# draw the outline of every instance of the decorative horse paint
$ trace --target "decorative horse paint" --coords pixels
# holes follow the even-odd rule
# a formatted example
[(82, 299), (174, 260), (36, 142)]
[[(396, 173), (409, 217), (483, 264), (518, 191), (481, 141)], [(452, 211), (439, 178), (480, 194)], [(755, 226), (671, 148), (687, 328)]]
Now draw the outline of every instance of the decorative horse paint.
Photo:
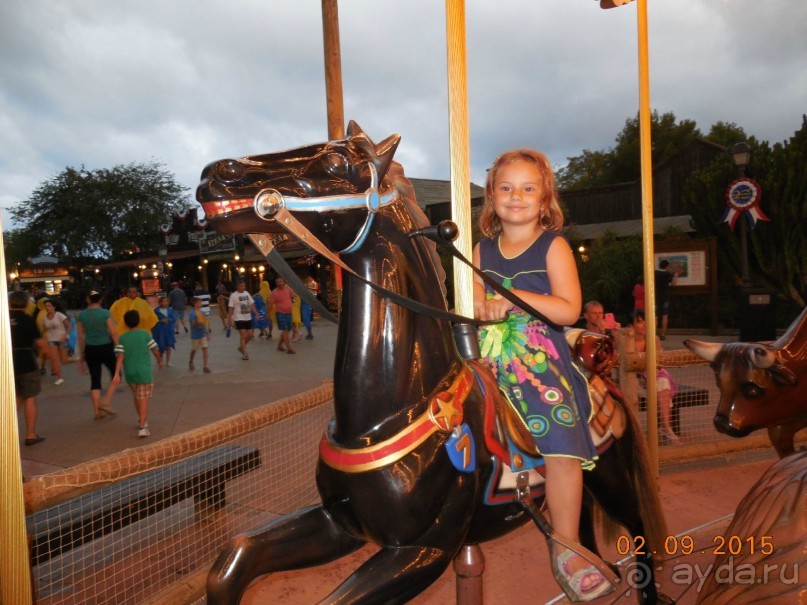
[(771, 442), (780, 458), (794, 453), (794, 435), (807, 425), (807, 306), (783, 336), (770, 345), (755, 343), (735, 343), (721, 344), (687, 340), (683, 343), (697, 355), (711, 362), (720, 392), (720, 398), (713, 422), (718, 431), (734, 437), (742, 437), (760, 428), (767, 428)]
[[(280, 518), (259, 529), (234, 537), (219, 557), (208, 576), (208, 604), (236, 604), (251, 581), (262, 574), (322, 564), (342, 557), (373, 541), (381, 548), (327, 597), (325, 603), (405, 603), (420, 593), (441, 575), (463, 545), (494, 539), (526, 523), (529, 517), (511, 492), (499, 492), (496, 481), (505, 466), (500, 444), (487, 440), (485, 428), (494, 424), (489, 403), (499, 399), (495, 379), (476, 362), (465, 362), (457, 351), (449, 321), (415, 313), (378, 295), (357, 277), (345, 279), (334, 372), (334, 416), (321, 443), (316, 479), (322, 503)], [(340, 251), (342, 260), (363, 278), (421, 303), (445, 310), (444, 277), (433, 241), (410, 235), (428, 224), (399, 165), (391, 160), (400, 138), (395, 135), (375, 145), (353, 121), (346, 139), (275, 153), (213, 162), (204, 169), (197, 196), (212, 226), (224, 234), (281, 232), (285, 224), (301, 238), (314, 236), (331, 250)], [(658, 539), (665, 532), (655, 481), (646, 464), (646, 445), (631, 413), (623, 437), (605, 436), (606, 446), (594, 471), (585, 472), (586, 498), (581, 524), (581, 543), (596, 553), (590, 498), (633, 535)], [(657, 593), (652, 577), (640, 599), (644, 603), (668, 602)], [(640, 562), (653, 574), (653, 557), (645, 554)], [(531, 493), (542, 500), (542, 488)]]

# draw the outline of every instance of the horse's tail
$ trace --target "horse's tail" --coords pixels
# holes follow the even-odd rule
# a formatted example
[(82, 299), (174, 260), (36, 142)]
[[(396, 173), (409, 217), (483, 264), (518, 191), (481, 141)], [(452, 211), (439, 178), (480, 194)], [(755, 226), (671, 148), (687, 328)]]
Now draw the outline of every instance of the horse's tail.
[(656, 478), (656, 470), (650, 465), (649, 448), (636, 412), (627, 404), (621, 396), (616, 396), (616, 400), (624, 412), (627, 420), (626, 435), (630, 434), (630, 438), (632, 450), (631, 455), (633, 462), (630, 470), (632, 486), (638, 500), (641, 518), (644, 528), (644, 537), (647, 542), (647, 550), (651, 552), (663, 552), (667, 531), (666, 520), (662, 510), (658, 484)]

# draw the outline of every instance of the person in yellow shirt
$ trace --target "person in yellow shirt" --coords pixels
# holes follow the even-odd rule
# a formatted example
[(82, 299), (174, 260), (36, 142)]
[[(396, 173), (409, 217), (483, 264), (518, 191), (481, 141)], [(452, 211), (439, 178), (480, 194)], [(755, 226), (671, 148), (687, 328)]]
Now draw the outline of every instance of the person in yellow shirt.
[(114, 321), (119, 335), (129, 331), (124, 321), (123, 317), (128, 310), (137, 310), (141, 318), (137, 329), (144, 329), (150, 333), (152, 329), (157, 323), (157, 317), (150, 305), (144, 299), (140, 297), (136, 286), (130, 286), (127, 290), (126, 296), (114, 302), (110, 308), (110, 312)]

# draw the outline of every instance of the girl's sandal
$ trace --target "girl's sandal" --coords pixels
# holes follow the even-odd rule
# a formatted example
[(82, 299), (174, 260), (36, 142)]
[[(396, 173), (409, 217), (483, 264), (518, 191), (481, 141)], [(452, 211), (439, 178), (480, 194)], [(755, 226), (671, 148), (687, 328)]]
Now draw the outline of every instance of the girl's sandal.
[[(589, 565), (572, 573), (568, 568), (568, 563), (575, 558), (583, 558), (572, 550), (567, 548), (561, 554), (557, 555), (557, 560), (558, 568), (562, 571), (565, 581), (571, 590), (578, 596), (580, 601), (590, 601), (596, 599), (612, 590), (611, 584), (594, 565)], [(583, 584), (589, 578), (591, 579), (588, 586), (584, 588)]]

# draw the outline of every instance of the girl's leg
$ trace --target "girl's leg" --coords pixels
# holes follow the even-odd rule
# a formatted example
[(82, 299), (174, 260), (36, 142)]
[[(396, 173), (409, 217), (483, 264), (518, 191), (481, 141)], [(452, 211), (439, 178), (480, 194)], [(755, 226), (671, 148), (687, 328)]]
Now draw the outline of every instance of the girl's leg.
[[(579, 542), (579, 528), (583, 491), (583, 473), (580, 461), (574, 458), (548, 456), (544, 458), (546, 471), (546, 500), (550, 513), (552, 526), (559, 535), (568, 540)], [(571, 575), (590, 566), (584, 558), (577, 556), (568, 559), (564, 566), (567, 574)], [(581, 591), (586, 592), (606, 580), (597, 572), (592, 572), (584, 577), (580, 585)]]
[(673, 432), (671, 424), (671, 417), (672, 401), (671, 392), (668, 388), (658, 392), (658, 403), (661, 411), (662, 431), (664, 435), (671, 443), (676, 444), (680, 443), (680, 438)]
[(190, 353), (189, 362), (189, 367), (190, 371), (195, 369), (194, 364), (195, 349), (193, 347), (193, 343), (192, 346)]
[(205, 370), (209, 370), (208, 365), (208, 347), (203, 347), (202, 349), (203, 361), (203, 369)]
[(62, 380), (62, 367), (60, 362), (61, 358), (59, 347), (55, 345), (48, 343), (51, 351), (51, 361), (52, 373), (56, 375), (57, 381)]
[(69, 358), (68, 353), (68, 348), (61, 346), (59, 346), (58, 349), (60, 361), (62, 365), (73, 363), (75, 363), (75, 359)]

